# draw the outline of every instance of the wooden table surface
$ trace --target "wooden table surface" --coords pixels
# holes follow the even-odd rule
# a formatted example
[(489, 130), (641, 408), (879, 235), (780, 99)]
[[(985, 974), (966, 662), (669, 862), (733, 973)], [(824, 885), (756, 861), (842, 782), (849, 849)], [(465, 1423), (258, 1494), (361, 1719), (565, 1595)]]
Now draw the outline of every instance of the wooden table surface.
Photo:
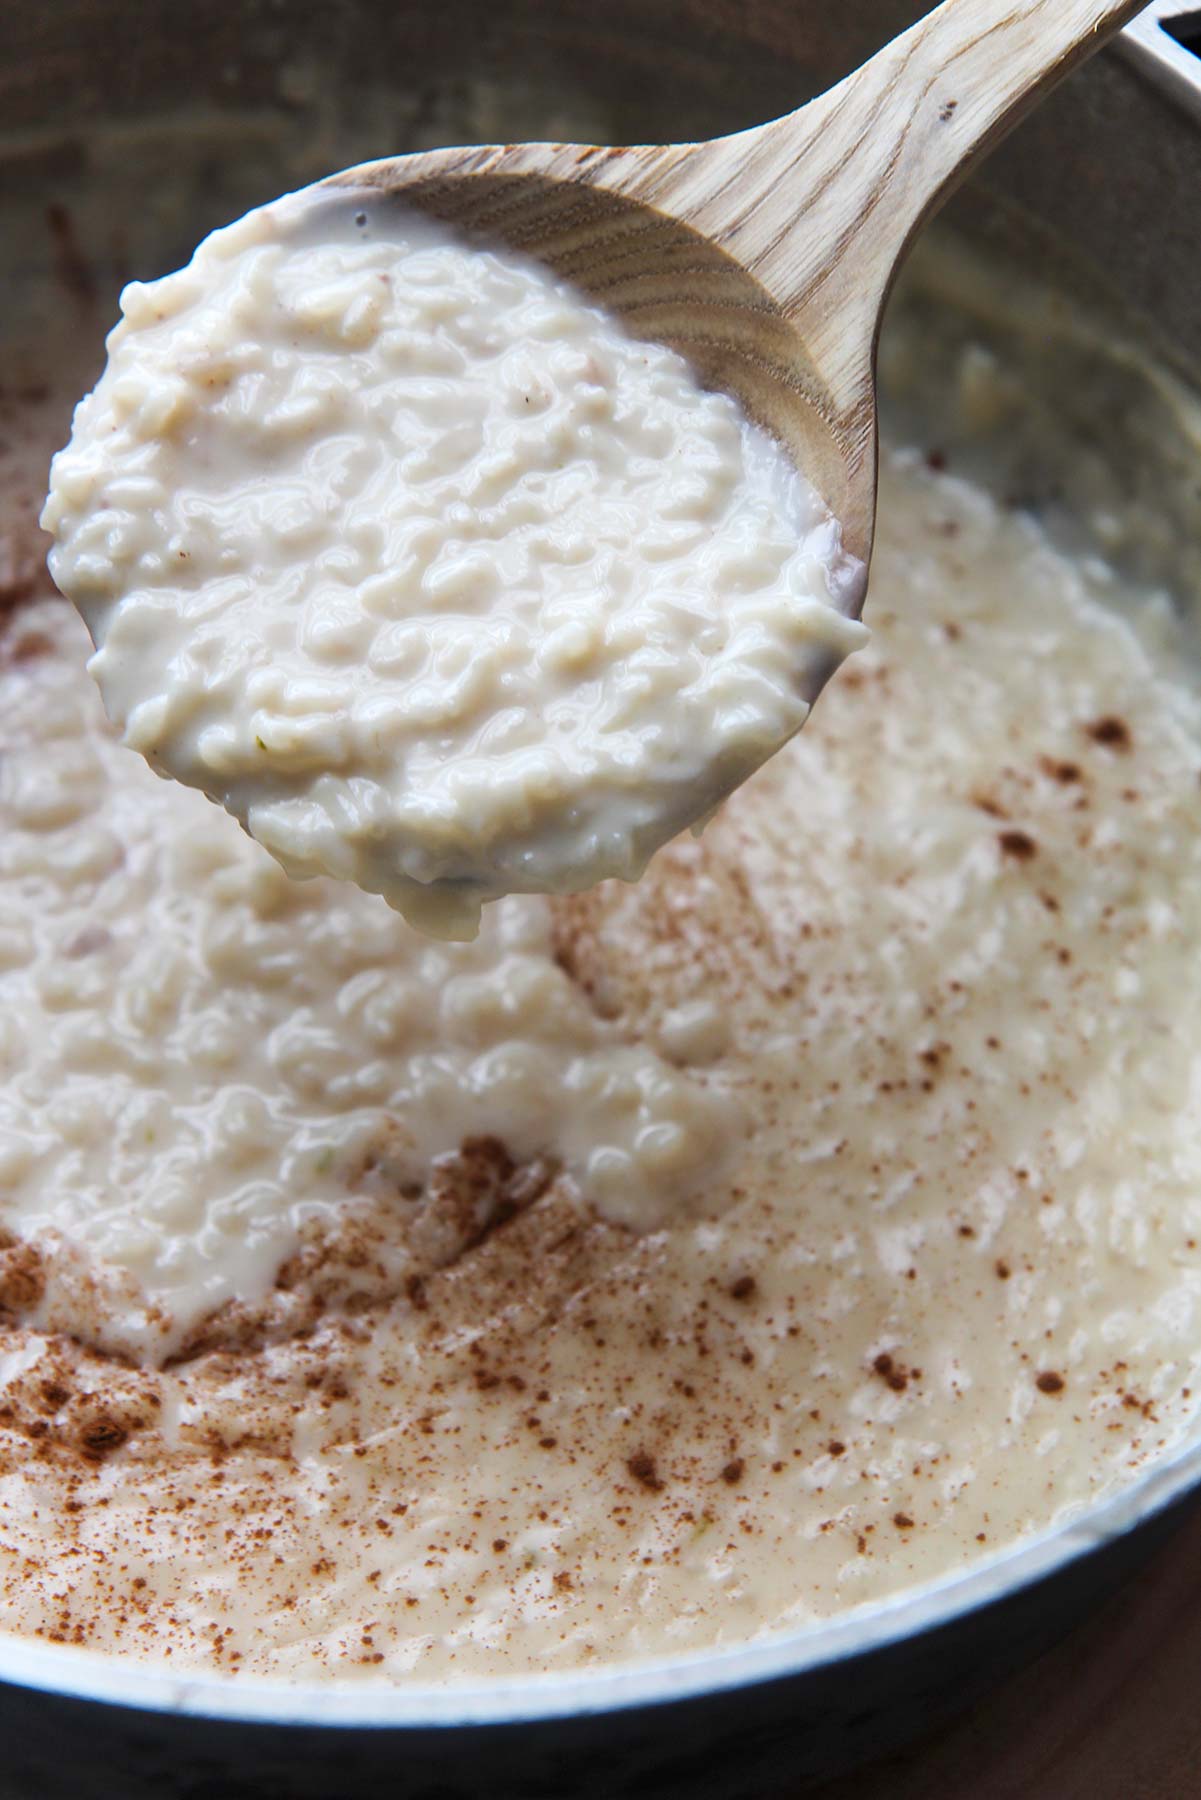
[(1136, 1579), (1065, 1640), (970, 1713), (923, 1743), (865, 1771), (809, 1791), (813, 1800), (1197, 1800), (1201, 1795), (1201, 1515), (1199, 1511)]

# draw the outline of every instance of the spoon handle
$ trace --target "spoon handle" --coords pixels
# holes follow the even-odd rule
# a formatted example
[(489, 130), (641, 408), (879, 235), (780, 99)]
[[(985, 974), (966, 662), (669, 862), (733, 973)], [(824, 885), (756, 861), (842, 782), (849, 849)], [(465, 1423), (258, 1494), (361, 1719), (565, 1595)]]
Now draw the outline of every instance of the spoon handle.
[(723, 231), (715, 219), (707, 228), (759, 277), (788, 313), (806, 311), (823, 283), (834, 283), (833, 303), (852, 303), (868, 321), (879, 313), (898, 264), (920, 224), (979, 158), (1023, 116), (1045, 92), (1139, 11), (1147, 0), (946, 0), (837, 86), (797, 111), (765, 126), (700, 148), (739, 169), (740, 216)]

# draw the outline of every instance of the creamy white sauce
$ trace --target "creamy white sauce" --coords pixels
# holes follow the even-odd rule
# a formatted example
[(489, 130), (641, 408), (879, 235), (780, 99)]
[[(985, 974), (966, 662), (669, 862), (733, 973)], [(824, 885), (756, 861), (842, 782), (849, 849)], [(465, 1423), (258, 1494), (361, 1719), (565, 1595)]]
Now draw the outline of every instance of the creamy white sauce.
[[(0, 1420), (0, 1619), (12, 1628), (187, 1667), (301, 1677), (471, 1679), (711, 1648), (815, 1621), (949, 1575), (1129, 1483), (1195, 1426), (1201, 1345), (1201, 707), (1162, 610), (961, 481), (894, 454), (884, 464), (873, 643), (831, 687), (809, 728), (732, 799), (702, 838), (670, 845), (638, 886), (503, 906), (474, 948), (422, 948), (381, 903), (342, 884), (291, 885), (216, 807), (150, 775), (103, 728), (68, 609), (16, 620), (3, 673), (5, 929), (18, 933), (0, 980), (0, 1015), (23, 1034), (8, 1044), (6, 1128), (45, 1159), (5, 1192), (21, 1240), (0, 1253), (4, 1416)], [(270, 1204), (244, 1211), (255, 1290), (199, 1322), (183, 1361), (132, 1368), (89, 1347), (131, 1324), (123, 1299), (73, 1315), (86, 1342), (45, 1334), (37, 1281), (58, 1268), (57, 1228), (98, 1268), (143, 1215), (185, 1270), (251, 1177)], [(415, 1050), (448, 1067), (436, 1094), (447, 1135), (498, 1128), (487, 1094), (461, 1079), (502, 1035), (538, 1064), (536, 1111), (576, 1177), (521, 1194), (519, 1172), (431, 1169), (415, 1194), (393, 1130), (367, 1130), (416, 1079)], [(587, 1204), (603, 1173), (580, 1152), (568, 1064), (622, 1068), (635, 1053), (664, 1098), (655, 1117), (703, 1134), (738, 1104), (720, 1177), (627, 1165), (665, 1223), (636, 1235)], [(615, 1098), (590, 1143), (632, 1150)], [(431, 1147), (426, 1089), (394, 1121)], [(524, 1079), (506, 1091), (517, 1130), (529, 1122)]]
[[(116, 742), (85, 673), (86, 633), (66, 608), (47, 602), (22, 612), (0, 682), (0, 1223), (47, 1254), (47, 1281), (31, 1319), (158, 1362), (223, 1301), (260, 1301), (304, 1235), (377, 1219), (371, 1174), (385, 1167), (393, 1188), (428, 1185), (436, 1160), (473, 1138), (498, 1136), (518, 1163), (544, 1157), (589, 1205), (643, 1230), (660, 1224), (721, 1167), (723, 1148), (738, 1133), (738, 1107), (599, 1018), (556, 963), (546, 901), (516, 896), (496, 908), (475, 944), (439, 947), (413, 933), (380, 899), (331, 882), (296, 884), (208, 800), (157, 780)], [(391, 1280), (415, 1268), (410, 1243), (391, 1245)]]
[(724, 395), (703, 392), (677, 352), (629, 338), (616, 322), (529, 260), (468, 244), (377, 199), (290, 197), (208, 237), (184, 271), (125, 290), (102, 381), (77, 410), (71, 444), (56, 457), (43, 522), (56, 538), (51, 571), (85, 616), (98, 648), (91, 666), (112, 719), (155, 768), (218, 798), (293, 875), (334, 874), (376, 892), (437, 936), (471, 936), (483, 901), (507, 892), (577, 891), (607, 876), (638, 877), (655, 848), (702, 817), (799, 729), (824, 678), (867, 634), (846, 617), (863, 571), (840, 550), (838, 528), (777, 446)]

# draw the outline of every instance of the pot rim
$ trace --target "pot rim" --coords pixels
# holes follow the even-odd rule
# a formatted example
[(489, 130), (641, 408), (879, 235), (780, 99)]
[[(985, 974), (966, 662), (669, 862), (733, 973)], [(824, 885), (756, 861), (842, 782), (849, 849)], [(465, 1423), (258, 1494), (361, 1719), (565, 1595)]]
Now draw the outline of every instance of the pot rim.
[(179, 1674), (126, 1657), (48, 1644), (0, 1633), (0, 1682), (66, 1698), (181, 1717), (270, 1726), (406, 1730), (521, 1725), (683, 1702), (800, 1676), (919, 1638), (1059, 1573), (1143, 1526), (1186, 1497), (1201, 1498), (1201, 1442), (1192, 1442), (1106, 1501), (969, 1569), (838, 1617), (740, 1646), (608, 1666), (595, 1672), (510, 1676), (488, 1681), (412, 1683), (380, 1678), (289, 1681), (235, 1674)]

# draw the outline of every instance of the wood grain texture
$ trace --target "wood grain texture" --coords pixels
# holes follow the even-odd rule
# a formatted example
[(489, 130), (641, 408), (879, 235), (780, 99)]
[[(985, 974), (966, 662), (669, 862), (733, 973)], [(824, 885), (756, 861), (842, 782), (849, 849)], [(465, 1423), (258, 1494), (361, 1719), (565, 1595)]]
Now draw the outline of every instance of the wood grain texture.
[(1146, 0), (947, 0), (836, 87), (782, 119), (728, 137), (694, 144), (627, 147), (533, 144), (442, 150), (366, 164), (329, 179), (333, 186), (383, 191), (457, 227), (538, 257), (615, 312), (635, 334), (669, 343), (687, 356), (706, 384), (734, 393), (749, 413), (773, 431), (840, 520), (846, 545), (867, 564), (874, 530), (876, 470), (875, 347), (880, 315), (898, 265), (917, 227), (972, 164), (1043, 92), (1137, 12)]
[[(1200, 1800), (1201, 1780), (1201, 1510), (1197, 1512), (1146, 1569), (1063, 1642), (999, 1688), (993, 1696), (934, 1737), (874, 1767), (806, 1791), (806, 1800)], [(783, 1786), (763, 1800), (799, 1800), (795, 1790)]]

